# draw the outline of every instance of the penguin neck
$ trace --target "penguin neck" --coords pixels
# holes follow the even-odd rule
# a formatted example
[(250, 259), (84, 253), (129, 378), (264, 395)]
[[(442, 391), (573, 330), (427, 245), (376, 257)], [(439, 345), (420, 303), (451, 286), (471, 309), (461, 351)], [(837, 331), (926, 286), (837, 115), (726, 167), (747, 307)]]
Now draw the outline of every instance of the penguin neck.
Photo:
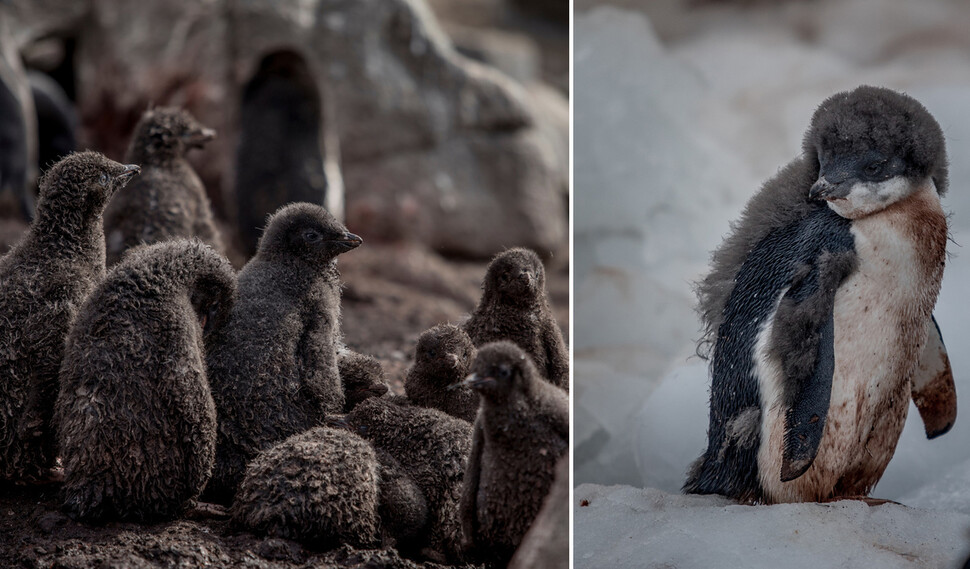
[(55, 214), (42, 202), (38, 204), (36, 217), (31, 227), (31, 233), (37, 242), (51, 245), (50, 252), (55, 254), (60, 253), (73, 254), (86, 249), (96, 249), (100, 244), (100, 250), (103, 258), (104, 252), (104, 236), (102, 219), (101, 215), (90, 215), (78, 208), (67, 208)]
[(261, 267), (265, 270), (271, 271), (280, 287), (297, 296), (302, 296), (313, 290), (323, 286), (330, 286), (339, 290), (340, 284), (340, 275), (335, 257), (322, 266), (288, 255), (275, 256), (258, 254), (252, 261), (254, 269)]
[(497, 291), (491, 290), (486, 290), (479, 305), (478, 312), (483, 312), (486, 307), (494, 307), (504, 311), (519, 313), (535, 312), (541, 308), (545, 303), (544, 295), (538, 294), (530, 298), (510, 299)]

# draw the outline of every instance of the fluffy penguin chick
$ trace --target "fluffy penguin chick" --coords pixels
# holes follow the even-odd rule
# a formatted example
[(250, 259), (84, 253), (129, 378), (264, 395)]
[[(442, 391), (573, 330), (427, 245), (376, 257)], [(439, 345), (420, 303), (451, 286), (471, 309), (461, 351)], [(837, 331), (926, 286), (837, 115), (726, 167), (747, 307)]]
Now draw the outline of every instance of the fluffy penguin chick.
[(405, 393), (410, 401), (423, 407), (435, 408), (455, 417), (471, 422), (475, 420), (479, 404), (479, 394), (459, 383), (468, 375), (468, 370), (475, 353), (475, 349), (468, 335), (459, 327), (451, 324), (436, 326), (422, 333), (415, 348), (415, 363), (408, 371), (404, 384)]
[(483, 294), (478, 306), (464, 326), (475, 346), (501, 340), (508, 340), (520, 346), (533, 360), (540, 375), (555, 385), (568, 391), (569, 385), (568, 351), (549, 305), (544, 282), (544, 268), (540, 259), (533, 251), (521, 248), (514, 248), (497, 255), (489, 264), (483, 284)]
[(367, 441), (347, 430), (318, 427), (292, 437), (262, 452), (251, 462), (241, 483), (231, 510), (234, 523), (251, 531), (300, 541), (316, 549), (328, 549), (346, 542), (358, 548), (379, 546), (380, 526), (378, 511), (380, 496), (381, 471), (375, 451)]
[(208, 499), (228, 504), (247, 464), (261, 449), (322, 423), (325, 413), (342, 413), (345, 399), (339, 375), (337, 351), (341, 344), (340, 321), (340, 279), (335, 257), (360, 245), (361, 241), (320, 206), (302, 203), (285, 206), (270, 218), (256, 255), (241, 271), (238, 278), (239, 296), (226, 329), (214, 338), (208, 358), (209, 377), (220, 419), (215, 470), (206, 493)]
[(481, 346), (465, 383), (480, 393), (481, 407), (474, 426), (473, 445), (464, 477), (461, 501), (461, 519), (464, 544), (471, 556), (504, 564), (508, 562), (538, 513), (554, 479), (557, 460), (568, 452), (569, 408), (567, 395), (540, 378), (530, 358), (515, 344), (505, 341)]
[(105, 275), (104, 242), (101, 215), (108, 198), (138, 172), (138, 166), (124, 166), (92, 151), (68, 156), (52, 167), (40, 181), (40, 194), (34, 221), (20, 241), (0, 261), (0, 363), (0, 475), (3, 479), (42, 478), (54, 462), (55, 443), (50, 424), (53, 404), (57, 394), (57, 375), (63, 358), (65, 337), (85, 297)]
[(911, 97), (887, 89), (864, 86), (826, 99), (815, 112), (803, 143), (803, 154), (786, 166), (752, 198), (732, 233), (713, 255), (712, 271), (698, 287), (701, 312), (706, 324), (712, 379), (707, 449), (691, 468), (683, 490), (692, 493), (718, 493), (746, 502), (815, 501), (868, 494), (880, 478), (892, 456), (905, 421), (910, 396), (915, 399), (931, 438), (947, 431), (955, 419), (956, 400), (946, 352), (932, 315), (943, 273), (948, 228), (939, 197), (947, 189), (947, 160), (942, 130), (926, 109)]
[(104, 219), (108, 266), (118, 262), (124, 251), (140, 244), (150, 244), (177, 237), (191, 238), (197, 237), (221, 252), (222, 242), (214, 223), (209, 201), (201, 181), (185, 157), (189, 150), (202, 147), (216, 136), (214, 131), (201, 125), (186, 111), (176, 108), (155, 108), (145, 111), (136, 126), (125, 160), (142, 166), (142, 174), (127, 191), (119, 194), (112, 199), (105, 212)]
[(338, 368), (345, 396), (344, 412), (348, 412), (364, 399), (382, 396), (388, 392), (389, 388), (385, 380), (385, 373), (379, 361), (374, 357), (354, 352), (346, 347), (338, 351)]
[(124, 519), (143, 521), (170, 519), (180, 514), (190, 500), (198, 496), (210, 474), (214, 457), (216, 420), (215, 409), (206, 379), (204, 337), (226, 323), (235, 293), (234, 275), (228, 260), (199, 241), (175, 240), (131, 250), (84, 303), (68, 338), (55, 414), (60, 450), (65, 469), (64, 508), (71, 517), (93, 521)]
[(436, 410), (413, 406), (400, 406), (384, 398), (370, 398), (361, 403), (343, 420), (377, 448), (393, 456), (422, 491), (427, 501), (429, 523), (425, 551), (439, 561), (454, 561), (460, 558), (460, 526), (458, 516), (458, 506), (466, 461), (471, 445), (471, 424)]

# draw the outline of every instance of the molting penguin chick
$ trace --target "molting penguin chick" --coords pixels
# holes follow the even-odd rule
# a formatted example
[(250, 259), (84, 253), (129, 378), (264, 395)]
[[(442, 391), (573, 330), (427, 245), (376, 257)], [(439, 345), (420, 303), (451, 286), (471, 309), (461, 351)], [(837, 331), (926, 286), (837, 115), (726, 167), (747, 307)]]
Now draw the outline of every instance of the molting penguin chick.
[(568, 353), (559, 328), (551, 311), (545, 289), (544, 268), (540, 259), (533, 251), (521, 248), (506, 250), (494, 258), (488, 267), (483, 285), (483, 295), (477, 308), (464, 326), (473, 343), (477, 346), (500, 340), (508, 340), (518, 345), (532, 357), (540, 374), (552, 383), (568, 391), (569, 384)]
[(177, 237), (189, 238), (197, 237), (221, 252), (222, 242), (214, 223), (209, 201), (201, 181), (185, 157), (189, 150), (202, 147), (216, 136), (214, 131), (201, 125), (186, 111), (176, 108), (156, 108), (145, 111), (136, 126), (125, 160), (142, 166), (142, 174), (131, 186), (128, 191), (118, 195), (110, 202), (104, 216), (108, 266), (118, 262), (125, 250), (140, 244), (150, 244)]
[(388, 392), (389, 388), (385, 380), (385, 374), (380, 362), (374, 357), (354, 352), (344, 347), (338, 353), (338, 363), (339, 373), (345, 396), (344, 412), (348, 412), (364, 399), (382, 396)]
[(481, 395), (481, 407), (475, 423), (472, 447), (464, 477), (461, 501), (461, 518), (464, 546), (471, 556), (504, 564), (508, 562), (537, 515), (554, 480), (557, 460), (568, 452), (569, 409), (567, 393), (542, 380), (531, 360), (517, 345), (504, 341), (480, 347), (472, 366), (472, 374), (464, 381)]
[(469, 422), (473, 422), (478, 411), (479, 399), (477, 392), (459, 384), (468, 374), (468, 370), (475, 353), (475, 349), (468, 335), (458, 326), (448, 324), (436, 326), (422, 333), (415, 348), (415, 364), (408, 370), (404, 385), (405, 393), (410, 401), (423, 407), (435, 408)]
[(297, 540), (317, 549), (328, 549), (347, 542), (356, 547), (371, 547), (379, 545), (381, 525), (378, 512), (380, 496), (381, 470), (375, 451), (369, 443), (348, 430), (318, 427), (289, 438), (262, 452), (251, 462), (241, 483), (231, 510), (234, 523), (250, 531)]
[(109, 197), (139, 171), (138, 167), (119, 164), (93, 151), (70, 155), (52, 167), (40, 181), (40, 194), (34, 221), (20, 241), (0, 260), (0, 384), (0, 479), (43, 478), (55, 459), (55, 442), (50, 423), (54, 400), (57, 395), (57, 377), (64, 353), (65, 337), (85, 297), (105, 275), (104, 240), (100, 216)]
[(803, 142), (803, 155), (792, 161), (751, 199), (733, 232), (713, 255), (711, 272), (699, 286), (700, 310), (706, 325), (712, 381), (708, 448), (692, 467), (683, 490), (692, 493), (719, 493), (743, 501), (766, 503), (823, 500), (868, 494), (881, 476), (893, 454), (906, 417), (909, 397), (915, 398), (930, 437), (945, 433), (955, 420), (956, 400), (945, 348), (932, 316), (944, 268), (947, 225), (939, 197), (947, 188), (947, 163), (942, 130), (927, 110), (914, 99), (891, 90), (865, 86), (830, 97), (817, 108)]
[(238, 274), (239, 296), (226, 329), (215, 337), (208, 358), (209, 378), (220, 419), (216, 464), (207, 492), (207, 499), (228, 503), (248, 463), (263, 448), (322, 423), (325, 413), (342, 413), (345, 399), (339, 375), (337, 349), (341, 346), (340, 317), (340, 279), (335, 257), (357, 247), (363, 242), (320, 206), (304, 203), (287, 205), (271, 217), (256, 254)]
[(180, 514), (189, 502), (199, 495), (211, 472), (215, 452), (216, 413), (206, 378), (204, 339), (227, 322), (235, 291), (234, 273), (227, 259), (199, 241), (175, 240), (131, 250), (86, 300), (68, 338), (55, 413), (59, 446), (65, 469), (64, 508), (71, 517), (94, 521), (121, 519), (147, 521), (172, 518)]
[(458, 508), (466, 459), (471, 447), (471, 425), (437, 410), (413, 406), (400, 406), (384, 398), (370, 398), (361, 403), (343, 420), (377, 448), (391, 454), (422, 491), (427, 501), (429, 525), (425, 544), (425, 553), (442, 562), (454, 561), (460, 558), (460, 528)]

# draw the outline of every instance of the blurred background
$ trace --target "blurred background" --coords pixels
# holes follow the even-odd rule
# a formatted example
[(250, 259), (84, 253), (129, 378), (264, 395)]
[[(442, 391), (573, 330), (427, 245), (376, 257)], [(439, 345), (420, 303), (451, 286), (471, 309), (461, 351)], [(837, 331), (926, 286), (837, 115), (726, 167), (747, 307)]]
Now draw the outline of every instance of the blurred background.
[[(694, 355), (700, 328), (692, 285), (706, 273), (709, 256), (760, 184), (800, 153), (801, 141), (815, 107), (829, 95), (867, 83), (905, 91), (923, 103), (940, 123), (946, 136), (951, 165), (951, 186), (942, 202), (952, 224), (948, 263), (936, 312), (949, 351), (960, 397), (970, 397), (970, 304), (964, 297), (970, 278), (970, 165), (965, 158), (970, 154), (970, 4), (947, 0), (920, 2), (877, 0), (726, 1), (660, 0), (650, 2), (577, 0), (575, 31), (575, 455), (576, 483), (625, 484), (678, 493), (688, 466), (706, 447), (709, 383), (706, 362)], [(895, 457), (873, 495), (915, 506), (970, 512), (970, 420), (964, 415), (948, 435), (928, 442), (913, 406)]]
[[(75, 118), (77, 147), (96, 149), (117, 160), (122, 157), (135, 122), (148, 105), (180, 105), (219, 133), (216, 141), (190, 157), (206, 185), (215, 208), (244, 256), (252, 253), (258, 233), (253, 225), (283, 202), (280, 189), (251, 190), (252, 195), (238, 195), (238, 177), (252, 161), (273, 161), (274, 147), (251, 140), (276, 128), (319, 149), (319, 159), (301, 165), (300, 179), (333, 212), (377, 240), (418, 242), (446, 254), (483, 259), (510, 245), (530, 246), (547, 257), (565, 252), (568, 166), (568, 9), (565, 2), (406, 0), (379, 1), (155, 0), (134, 3), (117, 0), (6, 0), (0, 2), (1, 100), (10, 99), (3, 112), (21, 111), (26, 135), (27, 187), (51, 157), (39, 155), (38, 140), (48, 115), (35, 119), (37, 85), (45, 85)], [(14, 200), (25, 190), (3, 184)]]

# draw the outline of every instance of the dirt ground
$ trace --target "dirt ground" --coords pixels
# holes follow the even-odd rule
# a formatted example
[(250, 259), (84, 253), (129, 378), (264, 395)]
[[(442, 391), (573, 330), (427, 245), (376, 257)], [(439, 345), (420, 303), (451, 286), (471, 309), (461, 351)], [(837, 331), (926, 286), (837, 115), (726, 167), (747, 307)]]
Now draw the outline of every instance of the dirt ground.
[[(359, 551), (347, 547), (327, 552), (313, 552), (294, 542), (235, 532), (224, 519), (183, 520), (155, 525), (116, 523), (98, 527), (75, 523), (59, 512), (58, 487), (54, 485), (42, 488), (0, 488), (0, 567), (15, 567), (53, 569), (110, 568), (158, 568), (231, 567), (284, 569), (318, 567), (363, 568), (433, 568), (439, 565), (402, 559), (394, 549)], [(416, 340), (422, 331), (438, 323), (461, 321), (475, 306), (487, 263), (448, 260), (415, 246), (367, 244), (341, 257), (339, 266), (346, 285), (343, 295), (343, 329), (348, 347), (380, 358), (394, 392), (401, 393), (404, 374), (411, 361)], [(568, 267), (547, 270), (547, 288), (568, 344)], [(0, 224), (0, 253), (6, 249), (2, 224)]]

